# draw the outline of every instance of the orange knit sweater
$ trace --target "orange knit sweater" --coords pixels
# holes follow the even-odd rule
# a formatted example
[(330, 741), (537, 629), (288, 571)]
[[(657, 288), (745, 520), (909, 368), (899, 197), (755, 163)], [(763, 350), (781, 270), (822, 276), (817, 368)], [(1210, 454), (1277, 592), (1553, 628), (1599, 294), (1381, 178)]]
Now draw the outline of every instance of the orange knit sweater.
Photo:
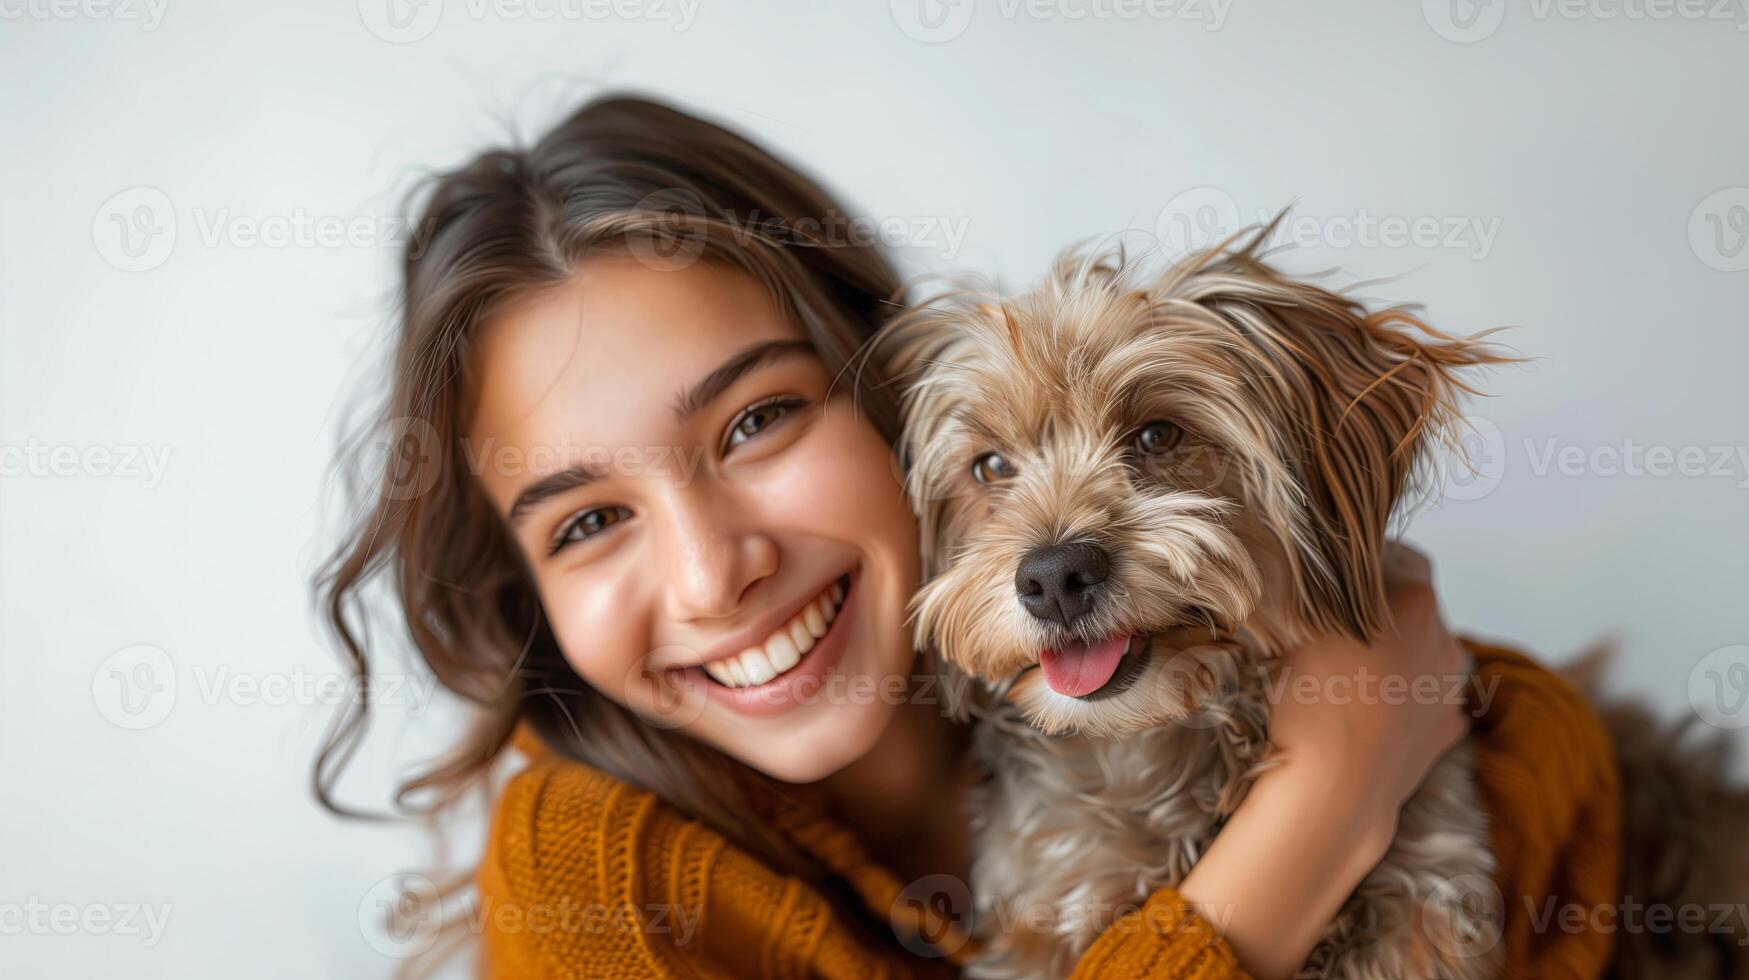
[[(941, 920), (919, 922), (916, 904), (902, 900), (900, 881), (870, 860), (855, 838), (817, 807), (796, 803), (779, 824), (796, 844), (849, 884), (873, 922), (889, 922), (908, 947), (936, 955), (909, 955), (868, 939), (865, 917), (849, 915), (810, 885), (770, 869), (711, 830), (646, 793), (572, 761), (543, 752), (505, 787), (479, 873), (484, 975), (490, 978), (657, 977), (663, 976), (877, 978), (952, 974), (965, 938)], [(1588, 908), (1616, 900), (1620, 795), (1611, 747), (1590, 708), (1566, 682), (1513, 651), (1473, 643), (1481, 689), (1495, 692), (1486, 714), (1477, 720), (1478, 777), (1491, 815), (1499, 885), (1507, 901), (1503, 941), (1511, 977), (1598, 977), (1611, 951), (1607, 933), (1533, 930), (1533, 919), (1551, 899)], [(1106, 930), (1080, 961), (1075, 977), (1213, 980), (1244, 976), (1227, 944), (1169, 888)]]

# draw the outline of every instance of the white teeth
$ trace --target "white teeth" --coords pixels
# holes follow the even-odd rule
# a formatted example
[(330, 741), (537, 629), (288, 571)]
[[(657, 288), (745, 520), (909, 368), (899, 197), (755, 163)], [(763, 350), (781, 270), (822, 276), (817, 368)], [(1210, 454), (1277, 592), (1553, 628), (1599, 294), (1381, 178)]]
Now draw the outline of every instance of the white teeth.
[(766, 641), (765, 654), (775, 661), (788, 660), (799, 660), (801, 654), (785, 630), (781, 629)]
[(807, 628), (801, 617), (791, 621), (789, 628), (789, 636), (799, 654), (805, 654), (814, 646), (815, 637)]
[(765, 649), (765, 655), (771, 662), (778, 673), (782, 673), (797, 665), (806, 649), (798, 649), (794, 644), (780, 644), (774, 641), (768, 643)]
[(751, 685), (749, 674), (744, 662), (745, 653), (727, 661), (727, 665), (732, 678), (733, 686), (742, 687)]
[(767, 658), (766, 652), (758, 649), (750, 649), (743, 652), (738, 659), (745, 670), (750, 684), (755, 685), (766, 683), (777, 675), (778, 671), (773, 665), (773, 660)]
[(727, 661), (718, 660), (704, 664), (703, 668), (714, 680), (727, 686), (734, 686), (734, 679), (727, 665)]
[(704, 664), (703, 668), (711, 678), (727, 687), (748, 687), (762, 685), (793, 668), (827, 631), (845, 594), (841, 586), (834, 582), (831, 589), (803, 607), (799, 613), (776, 630), (761, 647), (751, 647), (734, 656)]

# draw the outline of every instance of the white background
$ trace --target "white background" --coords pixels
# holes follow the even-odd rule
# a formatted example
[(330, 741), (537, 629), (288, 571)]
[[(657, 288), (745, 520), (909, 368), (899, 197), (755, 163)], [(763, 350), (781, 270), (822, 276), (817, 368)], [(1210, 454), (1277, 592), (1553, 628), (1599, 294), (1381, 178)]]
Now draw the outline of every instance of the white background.
[[(315, 808), (307, 768), (330, 711), (314, 684), (341, 668), (313, 613), (307, 581), (337, 529), (329, 465), (338, 422), (372, 372), (393, 286), (390, 253), (374, 241), (398, 233), (402, 196), (422, 173), (514, 136), (530, 137), (586, 97), (623, 85), (666, 96), (743, 129), (804, 164), (864, 213), (897, 219), (906, 271), (974, 269), (1023, 285), (1067, 242), (1124, 228), (1206, 230), (1297, 202), (1304, 259), (1368, 280), (1367, 296), (1425, 303), (1432, 321), (1461, 333), (1501, 325), (1532, 364), (1491, 375), (1478, 438), (1485, 480), (1419, 519), (1411, 536), (1433, 553), (1453, 621), (1560, 659), (1611, 634), (1622, 648), (1614, 683), (1676, 712), (1749, 657), (1749, 488), (1745, 317), (1749, 223), (1749, 14), (1739, 7), (1596, 4), (1145, 4), (1089, 0), (775, 4), (681, 0), (299, 3), (0, 0), (0, 426), (7, 470), (0, 482), (0, 795), (0, 972), (8, 976), (386, 976), (398, 950), (372, 927), (385, 875), (427, 865), (427, 839), (412, 826), (341, 823)], [(385, 714), (344, 788), (353, 803), (384, 807), (391, 782), (454, 738), (455, 712), (411, 688)], [(143, 905), (170, 916), (160, 935), (144, 934)], [(481, 829), (464, 821), (455, 834), (465, 858)], [(1671, 472), (1687, 448), (1702, 472)], [(1397, 240), (1432, 219), (1433, 239)], [(347, 222), (362, 241), (325, 238)], [(1715, 719), (1749, 724), (1721, 701)]]

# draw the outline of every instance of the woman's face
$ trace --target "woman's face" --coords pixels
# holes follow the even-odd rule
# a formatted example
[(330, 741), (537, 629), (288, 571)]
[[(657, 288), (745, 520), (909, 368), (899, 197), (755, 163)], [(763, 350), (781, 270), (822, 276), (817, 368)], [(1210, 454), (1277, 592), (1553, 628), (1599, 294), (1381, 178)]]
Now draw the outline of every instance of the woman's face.
[(917, 584), (916, 530), (885, 442), (811, 350), (802, 332), (750, 276), (706, 262), (660, 271), (626, 256), (587, 259), (572, 282), (531, 295), (490, 322), (475, 353), (479, 379), (466, 456), (526, 557), (554, 632), (570, 665), (592, 686), (660, 727), (678, 728), (776, 778), (799, 782), (822, 779), (869, 751), (904, 694), (915, 656), (904, 627), (906, 602)]

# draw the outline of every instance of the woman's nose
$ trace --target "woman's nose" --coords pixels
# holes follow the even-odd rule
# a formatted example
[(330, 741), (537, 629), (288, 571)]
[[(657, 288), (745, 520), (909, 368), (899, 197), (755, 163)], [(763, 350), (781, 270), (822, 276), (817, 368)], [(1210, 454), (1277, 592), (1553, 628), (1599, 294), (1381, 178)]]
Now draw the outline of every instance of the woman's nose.
[(744, 597), (753, 585), (777, 571), (779, 554), (774, 540), (730, 503), (714, 498), (706, 489), (695, 487), (679, 491), (674, 498), (669, 549), (671, 568), (669, 578), (674, 616), (682, 621), (731, 617), (742, 606)]

